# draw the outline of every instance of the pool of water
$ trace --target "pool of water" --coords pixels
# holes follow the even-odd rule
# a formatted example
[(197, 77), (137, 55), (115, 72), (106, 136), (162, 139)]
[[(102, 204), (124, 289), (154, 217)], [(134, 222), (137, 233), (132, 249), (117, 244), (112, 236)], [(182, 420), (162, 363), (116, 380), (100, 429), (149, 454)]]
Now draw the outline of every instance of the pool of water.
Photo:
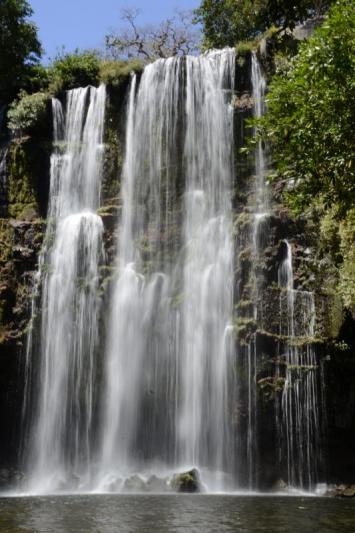
[(8, 533), (61, 533), (70, 532), (81, 533), (146, 532), (155, 533), (186, 532), (221, 533), (228, 532), (239, 533), (252, 532), (277, 533), (281, 532), (300, 533), (326, 533), (330, 532), (355, 533), (355, 501), (350, 500), (310, 497), (280, 497), (217, 495), (73, 495), (69, 496), (25, 497), (0, 497), (0, 531)]

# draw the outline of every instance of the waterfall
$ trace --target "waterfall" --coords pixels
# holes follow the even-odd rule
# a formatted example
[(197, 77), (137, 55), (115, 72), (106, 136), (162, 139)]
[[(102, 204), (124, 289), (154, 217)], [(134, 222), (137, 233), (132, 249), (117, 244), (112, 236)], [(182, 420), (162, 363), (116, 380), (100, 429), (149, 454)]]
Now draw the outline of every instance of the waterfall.
[(172, 263), (174, 252), (174, 242), (169, 249), (171, 220), (176, 204), (177, 185), (176, 170), (177, 123), (179, 119), (181, 59), (169, 59), (146, 66), (138, 90), (136, 76), (132, 78), (127, 112), (126, 149), (122, 183), (123, 210), (119, 230), (119, 253), (117, 259), (117, 279), (113, 288), (107, 356), (106, 380), (102, 435), (101, 470), (102, 483), (106, 484), (112, 479), (143, 469), (147, 462), (159, 457), (163, 461), (172, 460), (173, 445), (171, 432), (175, 373), (175, 353), (171, 343), (171, 330), (173, 317), (169, 316), (169, 303), (172, 297)]
[(226, 105), (223, 90), (227, 81), (229, 87), (233, 88), (234, 72), (234, 55), (228, 51), (223, 54), (213, 53), (206, 57), (187, 58), (186, 73), (186, 96), (187, 132), (185, 142), (186, 178), (184, 243), (185, 247), (184, 278), (184, 300), (182, 310), (183, 331), (182, 346), (182, 405), (179, 430), (183, 462), (190, 464), (207, 465), (215, 470), (222, 470), (232, 458), (228, 415), (228, 372), (231, 368), (227, 336), (232, 314), (233, 290), (233, 247), (231, 235), (231, 189), (233, 181), (232, 164), (233, 115), (231, 109)]
[(192, 466), (213, 471), (217, 482), (218, 472), (234, 471), (232, 409), (233, 362), (230, 351), (230, 325), (232, 313), (233, 251), (231, 232), (231, 208), (233, 128), (233, 111), (229, 103), (234, 81), (234, 51), (225, 50), (220, 52), (211, 52), (200, 57), (172, 58), (146, 66), (138, 87), (136, 77), (132, 78), (127, 112), (126, 149), (122, 188), (123, 210), (119, 228), (119, 250), (117, 260), (117, 278), (114, 285), (111, 309), (107, 354), (105, 398), (103, 405), (99, 486), (104, 489), (120, 486), (122, 479), (134, 473), (162, 472)]
[[(268, 207), (268, 193), (265, 182), (266, 162), (265, 150), (263, 146), (263, 142), (259, 138), (256, 148), (255, 161), (256, 183), (256, 191), (255, 195), (256, 213), (259, 218), (266, 214)], [(253, 114), (257, 119), (263, 116), (265, 112), (265, 108), (266, 80), (262, 73), (256, 53), (252, 51), (252, 64), (251, 73), (252, 91), (254, 103), (254, 110)]]
[[(96, 367), (95, 352), (97, 347), (99, 303), (98, 297), (99, 265), (103, 261), (102, 220), (94, 212), (99, 206), (102, 161), (105, 100), (105, 86), (96, 89), (92, 87), (67, 91), (65, 113), (59, 100), (52, 101), (53, 121), (53, 152), (51, 157), (48, 225), (40, 258), (36, 292), (40, 292), (38, 310), (35, 301), (32, 306), (31, 329), (28, 340), (26, 379), (26, 390), (32, 390), (26, 397), (25, 412), (32, 411), (30, 431), (25, 446), (26, 467), (31, 492), (46, 492), (64, 488), (85, 487), (90, 478), (95, 371)], [(35, 335), (36, 315), (41, 310), (39, 335)]]
[(278, 421), (278, 426), (281, 433), (280, 438), (280, 449), (281, 461), (285, 461), (287, 466), (288, 483), (292, 487), (298, 487), (310, 489), (317, 481), (320, 458), (320, 411), (318, 389), (318, 368), (314, 348), (311, 344), (315, 334), (315, 320), (316, 316), (313, 292), (294, 290), (294, 284), (291, 246), (288, 241), (284, 241), (286, 252), (285, 256), (279, 267), (280, 307), (280, 335), (285, 336), (287, 340), (284, 346), (283, 364), (285, 365), (284, 385)]
[[(121, 182), (122, 209), (117, 224), (117, 250), (112, 277), (106, 280), (108, 309), (100, 305), (101, 277), (105, 260), (102, 219), (96, 214), (100, 206), (106, 90), (104, 86), (68, 90), (65, 103), (52, 99), (53, 136), (47, 228), (35, 278), (26, 357), (23, 443), (27, 490), (34, 494), (61, 491), (95, 491), (146, 490), (150, 483), (162, 490), (170, 487), (174, 474), (197, 468), (203, 485), (212, 491), (260, 487), (260, 441), (264, 431), (258, 381), (265, 378), (284, 385), (282, 395), (275, 400), (280, 462), (291, 487), (311, 488), (317, 480), (320, 434), (317, 363), (313, 342), (315, 334), (315, 305), (313, 293), (294, 289), (292, 248), (288, 241), (283, 242), (284, 255), (278, 269), (280, 323), (269, 333), (280, 340), (275, 374), (265, 376), (274, 362), (264, 360), (263, 345), (263, 300), (269, 280), (265, 248), (272, 242), (271, 203), (265, 178), (268, 160), (264, 145), (257, 139), (249, 203), (241, 214), (247, 231), (241, 237), (244, 260), (240, 279), (235, 279), (232, 195), (234, 187), (234, 110), (235, 54), (232, 48), (193, 56), (160, 59), (146, 66), (141, 76), (131, 75), (126, 110), (125, 153)], [(250, 60), (255, 118), (265, 113), (266, 82), (255, 53)], [(233, 291), (242, 284), (240, 303)], [(234, 304), (239, 312), (235, 324)], [(236, 348), (235, 331), (240, 335)]]
[[(257, 325), (259, 321), (259, 315), (258, 306), (262, 298), (262, 289), (263, 279), (259, 269), (259, 262), (261, 258), (262, 250), (266, 245), (268, 237), (268, 227), (269, 205), (268, 192), (265, 180), (266, 168), (266, 155), (262, 140), (257, 140), (254, 158), (254, 167), (255, 173), (252, 210), (251, 245), (252, 263), (251, 267), (252, 293), (252, 319)], [(246, 450), (247, 470), (246, 474), (247, 484), (250, 489), (258, 487), (258, 461), (257, 438), (258, 431), (257, 424), (257, 408), (258, 404), (257, 391), (258, 351), (255, 334), (251, 335), (246, 347), (247, 399), (247, 410), (248, 416), (247, 423)], [(264, 115), (265, 107), (266, 81), (262, 73), (256, 53), (252, 51), (251, 60), (251, 79), (253, 102), (253, 116), (258, 119)], [(244, 355), (243, 348), (240, 354)]]

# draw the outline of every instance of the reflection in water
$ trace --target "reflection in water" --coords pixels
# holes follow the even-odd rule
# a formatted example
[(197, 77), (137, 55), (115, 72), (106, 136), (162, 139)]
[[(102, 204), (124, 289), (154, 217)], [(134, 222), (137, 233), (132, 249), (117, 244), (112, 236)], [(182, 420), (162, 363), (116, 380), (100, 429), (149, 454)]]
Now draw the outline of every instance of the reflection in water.
[(91, 496), (63, 496), (36, 498), (0, 498), (0, 531), (10, 533), (59, 533), (73, 532), (78, 533), (147, 532), (161, 533), (184, 532), (222, 533), (226, 532), (241, 533), (251, 532), (256, 533), (292, 533), (321, 531), (323, 533), (353, 533), (355, 529), (355, 502), (327, 498), (303, 497), (277, 497), (218, 495), (149, 495)]

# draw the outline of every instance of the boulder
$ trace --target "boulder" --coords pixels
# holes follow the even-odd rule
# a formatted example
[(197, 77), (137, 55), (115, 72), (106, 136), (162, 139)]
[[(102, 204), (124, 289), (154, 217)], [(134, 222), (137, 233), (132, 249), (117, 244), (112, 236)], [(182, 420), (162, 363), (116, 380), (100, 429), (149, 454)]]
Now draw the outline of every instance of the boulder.
[(132, 476), (126, 479), (124, 483), (122, 488), (123, 492), (142, 492), (146, 490), (146, 485), (144, 480), (138, 475), (132, 475)]
[(344, 490), (341, 491), (340, 496), (347, 498), (354, 498), (355, 496), (355, 485), (349, 485), (351, 486), (347, 486)]
[(173, 478), (171, 482), (171, 486), (174, 491), (180, 492), (193, 493), (200, 492), (201, 488), (200, 478), (199, 473), (196, 468), (191, 470), (177, 474)]
[(286, 491), (288, 487), (286, 483), (283, 479), (279, 478), (274, 484), (273, 483), (272, 490), (276, 492), (282, 491)]
[(146, 489), (150, 492), (165, 492), (170, 489), (169, 488), (168, 484), (166, 479), (160, 478), (155, 475), (151, 475), (147, 481), (146, 485)]

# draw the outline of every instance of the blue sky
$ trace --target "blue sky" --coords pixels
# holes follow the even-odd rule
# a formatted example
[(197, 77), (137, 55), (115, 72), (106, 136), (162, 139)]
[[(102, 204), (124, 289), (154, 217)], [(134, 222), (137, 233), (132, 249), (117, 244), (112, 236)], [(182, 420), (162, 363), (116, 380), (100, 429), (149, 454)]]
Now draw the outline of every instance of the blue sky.
[(120, 18), (121, 8), (132, 7), (140, 9), (141, 13), (139, 19), (140, 25), (156, 23), (171, 15), (176, 8), (183, 10), (192, 9), (200, 4), (200, 0), (90, 0), (29, 0), (34, 12), (33, 18), (39, 29), (39, 36), (45, 51), (45, 59), (53, 58), (58, 50), (64, 45), (68, 52), (72, 51), (77, 47), (81, 49), (94, 48), (102, 48), (105, 34), (111, 29), (119, 28), (123, 24)]

